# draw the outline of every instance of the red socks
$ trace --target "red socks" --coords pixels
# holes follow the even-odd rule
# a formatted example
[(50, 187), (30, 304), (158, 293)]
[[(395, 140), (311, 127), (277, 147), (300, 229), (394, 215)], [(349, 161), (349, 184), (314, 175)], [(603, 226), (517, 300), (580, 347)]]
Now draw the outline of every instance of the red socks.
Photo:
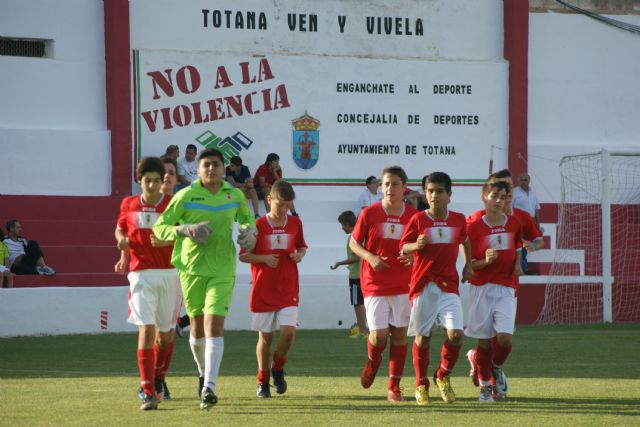
[(405, 362), (408, 345), (406, 344), (398, 346), (392, 344), (390, 345), (389, 362), (389, 380), (388, 389), (391, 390), (398, 387), (402, 376)]
[(268, 384), (270, 379), (270, 374), (269, 370), (259, 370), (257, 374), (257, 380), (259, 384)]
[(512, 349), (512, 346), (507, 347), (503, 347), (499, 345), (496, 336), (492, 340), (492, 360), (494, 365), (501, 366), (504, 364)]
[(485, 382), (490, 382), (492, 378), (492, 372), (491, 351), (490, 349), (486, 349), (479, 346), (476, 349), (476, 362), (478, 366), (479, 370), (478, 375), (480, 381)]
[(285, 364), (287, 360), (287, 356), (281, 357), (279, 356), (277, 352), (274, 352), (273, 358), (272, 369), (278, 371), (284, 370), (283, 369)]
[(174, 347), (174, 341), (173, 341), (161, 348), (157, 343), (153, 348), (155, 356), (155, 372), (154, 377), (157, 378), (165, 379), (166, 372), (168, 371), (172, 358)]
[(372, 362), (376, 369), (378, 368), (382, 359), (382, 354), (386, 347), (386, 341), (380, 346), (375, 346), (369, 341), (367, 341), (368, 347), (368, 357)]
[(429, 381), (427, 372), (429, 363), (430, 362), (429, 347), (420, 347), (414, 342), (412, 348), (412, 352), (414, 369), (416, 380), (416, 387), (423, 385), (429, 387)]
[(155, 381), (154, 383), (155, 362), (154, 349), (150, 348), (151, 349), (137, 349), (137, 358), (141, 381), (141, 386), (145, 394), (155, 395)]
[(459, 357), (461, 346), (456, 346), (449, 341), (445, 340), (441, 348), (441, 357), (440, 366), (436, 373), (437, 378), (441, 379), (450, 374), (453, 370)]

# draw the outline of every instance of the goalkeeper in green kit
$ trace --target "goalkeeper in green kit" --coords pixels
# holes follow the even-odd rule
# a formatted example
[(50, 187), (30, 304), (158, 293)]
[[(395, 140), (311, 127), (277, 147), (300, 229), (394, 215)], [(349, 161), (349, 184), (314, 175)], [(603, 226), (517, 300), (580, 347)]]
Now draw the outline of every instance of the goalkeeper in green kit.
[(199, 178), (176, 194), (153, 227), (153, 231), (158, 239), (166, 241), (175, 240), (171, 263), (178, 269), (186, 308), (191, 324), (190, 346), (200, 374), (199, 391), (201, 409), (209, 409), (217, 403), (216, 382), (224, 350), (224, 320), (227, 315), (233, 291), (236, 271), (236, 252), (232, 237), (233, 222), (237, 221), (241, 226), (237, 244), (249, 252), (255, 245), (255, 221), (242, 191), (233, 187), (224, 180), (225, 168), (222, 153), (214, 149), (206, 149), (199, 154), (197, 169)]

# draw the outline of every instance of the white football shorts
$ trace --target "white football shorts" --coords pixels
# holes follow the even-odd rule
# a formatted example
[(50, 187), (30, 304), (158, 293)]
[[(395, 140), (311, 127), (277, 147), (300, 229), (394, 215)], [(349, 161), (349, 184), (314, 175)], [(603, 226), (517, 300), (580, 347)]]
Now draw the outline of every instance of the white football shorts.
[(127, 277), (130, 283), (129, 300), (129, 313), (128, 322), (138, 326), (147, 325), (156, 325), (161, 332), (166, 332), (175, 327), (176, 320), (180, 313), (182, 302), (181, 286), (176, 269), (149, 269), (130, 272)]
[(462, 306), (460, 297), (456, 294), (442, 291), (434, 282), (429, 282), (420, 295), (413, 300), (408, 331), (409, 336), (421, 335), (419, 336), (430, 336), (433, 329), (439, 327), (443, 327), (450, 330), (463, 330), (463, 325)]
[(378, 330), (387, 329), (391, 326), (398, 327), (405, 327), (409, 325), (410, 311), (410, 303), (408, 294), (399, 294), (401, 295), (381, 296), (371, 296), (364, 299), (366, 313), (367, 323), (370, 330)]
[(266, 312), (252, 313), (252, 329), (260, 332), (267, 333), (273, 332), (279, 326), (290, 326), (297, 327), (298, 315), (298, 306), (289, 306), (277, 311), (271, 312)]
[(467, 321), (467, 325), (465, 329), (465, 335), (472, 338), (481, 339), (489, 339), (493, 337), (498, 333), (513, 334), (514, 330), (516, 311), (516, 306), (515, 289), (501, 285), (488, 283), (481, 286), (470, 285), (469, 290), (469, 300)]

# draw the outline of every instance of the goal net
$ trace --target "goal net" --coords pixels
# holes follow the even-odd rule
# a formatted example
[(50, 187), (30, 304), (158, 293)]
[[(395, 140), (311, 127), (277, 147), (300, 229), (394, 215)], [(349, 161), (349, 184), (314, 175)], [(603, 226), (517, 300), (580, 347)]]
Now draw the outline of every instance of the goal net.
[(539, 323), (636, 322), (640, 320), (640, 153), (611, 153), (604, 151), (600, 153), (564, 157), (560, 165), (562, 194), (559, 212), (555, 258), (550, 271), (545, 293), (545, 303), (538, 319)]

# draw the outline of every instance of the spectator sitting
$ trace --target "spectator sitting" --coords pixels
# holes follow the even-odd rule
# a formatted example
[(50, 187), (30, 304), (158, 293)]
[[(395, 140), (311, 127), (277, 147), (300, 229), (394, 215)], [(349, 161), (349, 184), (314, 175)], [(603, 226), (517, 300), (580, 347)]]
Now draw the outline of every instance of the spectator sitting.
[(0, 287), (9, 288), (13, 288), (13, 278), (14, 274), (10, 270), (9, 252), (5, 244), (0, 241)]
[(20, 236), (22, 229), (21, 225), (17, 220), (13, 219), (6, 224), (8, 235), (3, 242), (6, 246), (9, 252), (9, 260), (11, 264), (10, 271), (18, 275), (27, 275), (31, 274), (52, 275), (56, 274), (55, 270), (45, 264), (44, 255), (37, 242), (33, 240), (29, 241)]
[(178, 180), (180, 184), (180, 187), (186, 187), (198, 178), (197, 171), (197, 163), (196, 159), (197, 151), (197, 147), (193, 144), (187, 145), (184, 158), (177, 159), (178, 170), (177, 168), (178, 176)]
[(382, 200), (383, 196), (379, 189), (379, 182), (375, 176), (369, 176), (366, 180), (366, 187), (367, 187), (359, 197), (358, 202), (361, 210)]
[(255, 217), (259, 217), (259, 211), (258, 196), (249, 170), (247, 166), (243, 165), (242, 160), (239, 156), (234, 156), (230, 159), (230, 163), (226, 168), (226, 180), (233, 186), (242, 190), (248, 200), (250, 200), (254, 211)]
[[(266, 196), (270, 194), (272, 185), (283, 177), (282, 170), (279, 164), (279, 155), (275, 153), (269, 153), (264, 164), (260, 165), (256, 171), (255, 176), (258, 181), (258, 197), (264, 200), (267, 213), (270, 209)], [(293, 216), (298, 216), (292, 201), (290, 211)]]
[(179, 147), (176, 145), (169, 145), (166, 149), (166, 150), (165, 154), (161, 157), (167, 157), (171, 158), (175, 161), (177, 162), (179, 157), (179, 152), (180, 154)]

